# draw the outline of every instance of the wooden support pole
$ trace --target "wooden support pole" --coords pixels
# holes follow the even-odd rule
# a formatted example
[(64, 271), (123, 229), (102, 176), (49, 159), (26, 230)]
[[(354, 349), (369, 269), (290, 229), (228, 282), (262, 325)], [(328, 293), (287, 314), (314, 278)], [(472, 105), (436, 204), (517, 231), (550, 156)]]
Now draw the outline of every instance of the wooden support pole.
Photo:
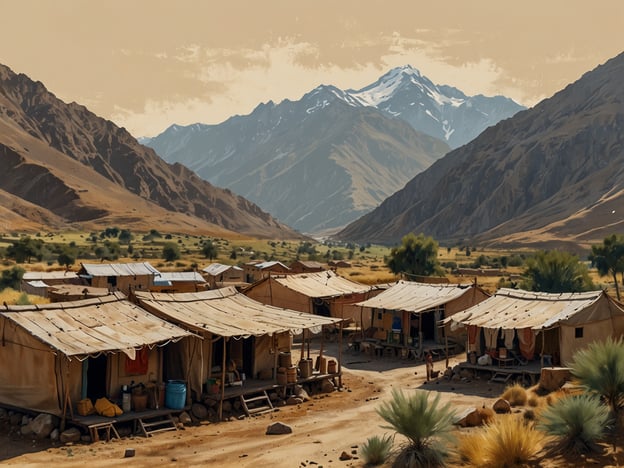
[(343, 332), (343, 321), (340, 322), (339, 341), (339, 346), (338, 365), (339, 383), (339, 387), (337, 388), (342, 388), (342, 377), (341, 366), (342, 358), (343, 342), (342, 338)]
[(222, 336), (223, 342), (223, 352), (222, 361), (221, 384), (221, 394), (219, 406), (219, 421), (223, 420), (223, 404), (225, 388), (225, 384), (226, 362), (226, 348), (227, 338)]

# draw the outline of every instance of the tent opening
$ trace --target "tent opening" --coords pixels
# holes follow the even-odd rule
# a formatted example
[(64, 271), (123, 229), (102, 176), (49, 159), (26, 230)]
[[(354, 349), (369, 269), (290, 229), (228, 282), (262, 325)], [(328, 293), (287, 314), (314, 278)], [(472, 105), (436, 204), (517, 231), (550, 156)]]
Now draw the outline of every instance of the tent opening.
[(86, 396), (93, 401), (95, 401), (100, 398), (107, 396), (107, 387), (106, 382), (108, 359), (107, 355), (103, 354), (95, 358), (89, 357), (87, 360)]

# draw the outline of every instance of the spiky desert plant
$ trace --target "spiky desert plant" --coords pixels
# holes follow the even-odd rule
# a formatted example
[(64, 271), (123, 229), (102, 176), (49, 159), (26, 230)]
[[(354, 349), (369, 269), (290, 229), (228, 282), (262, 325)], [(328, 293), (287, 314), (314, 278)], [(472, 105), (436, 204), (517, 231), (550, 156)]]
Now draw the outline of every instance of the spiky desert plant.
[(522, 419), (512, 415), (500, 416), (494, 423), (488, 425), (466, 438), (459, 447), (460, 455), (473, 465), (491, 468), (504, 468), (516, 466), (528, 463), (542, 448), (543, 434), (535, 429), (532, 424), (525, 424)]
[(584, 394), (566, 397), (558, 400), (542, 413), (537, 427), (548, 434), (559, 438), (560, 443), (558, 447), (561, 451), (573, 450), (580, 453), (592, 452), (597, 450), (596, 442), (602, 437), (609, 420), (609, 408), (603, 404), (597, 396), (589, 394)]
[(385, 435), (381, 437), (376, 435), (368, 438), (366, 442), (362, 446), (360, 450), (363, 459), (367, 466), (375, 466), (383, 464), (388, 458), (391, 452), (393, 443), (393, 437), (389, 435)]
[(571, 366), (571, 373), (585, 389), (600, 396), (607, 404), (613, 413), (616, 424), (620, 424), (620, 413), (624, 405), (624, 342), (622, 338), (614, 339), (607, 337), (605, 341), (594, 342), (574, 354)]
[(448, 454), (444, 441), (449, 442), (452, 438), (451, 434), (455, 413), (451, 408), (451, 404), (440, 405), (440, 393), (430, 398), (430, 393), (422, 391), (406, 394), (395, 388), (392, 392), (392, 399), (383, 403), (376, 412), (390, 425), (381, 427), (392, 429), (408, 439), (408, 443), (403, 446), (395, 459), (394, 466), (408, 467), (437, 466), (442, 465)]
[(508, 401), (511, 406), (524, 406), (527, 401), (527, 393), (526, 389), (519, 384), (516, 383), (506, 388), (504, 392), (500, 397)]

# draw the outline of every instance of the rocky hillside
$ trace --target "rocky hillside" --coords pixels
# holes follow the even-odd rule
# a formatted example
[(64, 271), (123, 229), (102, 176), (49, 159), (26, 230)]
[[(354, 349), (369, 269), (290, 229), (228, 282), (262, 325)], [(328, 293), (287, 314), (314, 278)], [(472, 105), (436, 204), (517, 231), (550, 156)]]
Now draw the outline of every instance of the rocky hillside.
[(238, 234), (276, 238), (293, 238), (299, 235), (273, 218), (254, 204), (228, 190), (216, 188), (182, 165), (166, 163), (151, 149), (141, 145), (124, 129), (92, 113), (85, 107), (74, 103), (66, 104), (47, 91), (42, 83), (33, 81), (23, 74), (16, 74), (7, 67), (0, 65), (0, 152), (1, 156), (0, 197), (10, 203), (2, 207), (13, 206), (13, 224), (26, 226), (51, 224), (56, 227), (78, 223), (84, 227), (116, 222), (128, 227), (160, 225), (163, 229)]
[(488, 129), (470, 143), (453, 151), (414, 178), (401, 190), (383, 202), (377, 209), (353, 223), (338, 234), (338, 238), (358, 241), (396, 243), (408, 232), (424, 233), (446, 243), (461, 242), (487, 243), (499, 245), (569, 246), (584, 247), (614, 232), (624, 232), (624, 80), (624, 53), (590, 72), (552, 97)]
[(440, 140), (416, 131), (400, 119), (391, 118), (374, 108), (360, 105), (335, 87), (321, 86), (297, 101), (261, 104), (250, 115), (233, 117), (218, 125), (173, 126), (148, 143), (166, 160), (184, 164), (212, 183), (226, 187), (256, 203), (279, 219), (303, 232), (315, 232), (343, 226), (376, 207), (383, 200), (404, 185), (408, 180), (447, 152), (450, 148)]

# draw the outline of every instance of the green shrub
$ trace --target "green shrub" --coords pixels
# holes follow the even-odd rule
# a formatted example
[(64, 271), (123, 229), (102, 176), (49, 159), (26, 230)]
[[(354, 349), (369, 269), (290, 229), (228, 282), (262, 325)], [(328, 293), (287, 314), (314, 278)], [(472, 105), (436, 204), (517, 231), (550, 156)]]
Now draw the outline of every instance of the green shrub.
[(598, 451), (596, 443), (603, 435), (609, 419), (609, 408), (600, 402), (597, 396), (586, 394), (562, 398), (558, 400), (541, 414), (538, 428), (551, 435), (558, 437), (560, 441), (559, 450), (564, 451), (573, 450), (580, 453)]
[(361, 455), (367, 465), (374, 466), (383, 464), (388, 458), (392, 449), (393, 437), (389, 435), (384, 435), (383, 437), (375, 436), (369, 437), (366, 442), (360, 449)]
[(444, 460), (448, 455), (448, 450), (442, 441), (448, 441), (452, 439), (453, 420), (456, 414), (451, 408), (451, 403), (440, 406), (440, 393), (430, 399), (430, 392), (417, 391), (406, 395), (401, 390), (393, 389), (391, 400), (382, 404), (377, 410), (378, 414), (390, 425), (383, 428), (392, 429), (408, 439), (408, 443), (403, 445), (395, 461), (395, 466), (407, 467), (438, 466), (444, 464)]
[(614, 340), (609, 336), (604, 342), (594, 342), (587, 347), (574, 354), (571, 366), (571, 373), (588, 391), (602, 397), (614, 414), (615, 421), (619, 423), (619, 415), (624, 403), (624, 341), (620, 338)]

